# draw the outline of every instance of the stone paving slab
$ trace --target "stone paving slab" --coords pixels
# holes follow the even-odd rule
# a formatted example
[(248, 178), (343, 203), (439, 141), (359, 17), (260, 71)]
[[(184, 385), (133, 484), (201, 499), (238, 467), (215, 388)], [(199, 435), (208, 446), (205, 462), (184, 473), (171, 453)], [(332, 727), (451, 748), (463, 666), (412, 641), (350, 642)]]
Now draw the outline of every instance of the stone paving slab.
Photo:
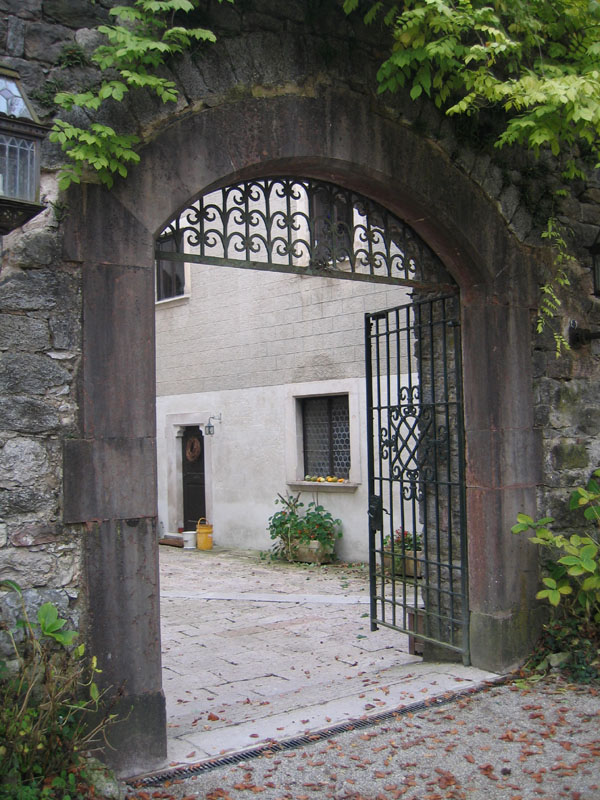
[(228, 752), (243, 750), (270, 739), (287, 738), (400, 707), (468, 685), (476, 685), (496, 676), (461, 664), (430, 664), (408, 653), (408, 636), (387, 629), (371, 632), (368, 616), (368, 575), (365, 566), (332, 565), (325, 567), (262, 562), (256, 552), (223, 550), (201, 551), (160, 547), (163, 673), (168, 723), (168, 759), (165, 765), (193, 763)]

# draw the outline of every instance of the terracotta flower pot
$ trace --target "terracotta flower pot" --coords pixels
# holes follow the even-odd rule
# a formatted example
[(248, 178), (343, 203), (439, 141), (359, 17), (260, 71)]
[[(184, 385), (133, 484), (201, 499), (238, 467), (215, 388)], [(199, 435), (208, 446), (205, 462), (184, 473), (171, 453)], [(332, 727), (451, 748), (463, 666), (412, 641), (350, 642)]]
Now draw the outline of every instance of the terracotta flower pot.
[(319, 541), (314, 540), (309, 542), (298, 544), (294, 549), (294, 561), (306, 563), (313, 563), (320, 564), (332, 562), (334, 549), (333, 544), (326, 546), (322, 545)]
[(415, 553), (412, 551), (407, 551), (407, 555), (403, 556), (397, 550), (393, 557), (390, 551), (384, 552), (383, 560), (384, 570), (386, 574), (392, 574), (392, 562), (395, 561), (395, 569), (394, 571), (395, 577), (401, 578), (405, 577), (418, 578), (422, 577), (422, 572), (423, 564), (421, 560), (423, 556), (423, 551), (419, 550)]

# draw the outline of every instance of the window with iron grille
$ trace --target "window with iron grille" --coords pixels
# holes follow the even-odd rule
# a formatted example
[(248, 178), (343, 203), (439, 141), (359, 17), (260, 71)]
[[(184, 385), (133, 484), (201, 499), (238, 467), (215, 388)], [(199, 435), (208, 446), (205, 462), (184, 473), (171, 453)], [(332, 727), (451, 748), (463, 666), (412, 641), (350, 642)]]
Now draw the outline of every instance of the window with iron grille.
[[(160, 258), (156, 260), (156, 299), (159, 301), (181, 296), (185, 294), (185, 262), (179, 261), (161, 260)], [(180, 252), (181, 233), (171, 233), (158, 239), (157, 251), (168, 253)]]
[(350, 438), (348, 400), (348, 395), (337, 395), (306, 398), (301, 399), (303, 433), (304, 471), (306, 475), (329, 476), (348, 478), (350, 469)]

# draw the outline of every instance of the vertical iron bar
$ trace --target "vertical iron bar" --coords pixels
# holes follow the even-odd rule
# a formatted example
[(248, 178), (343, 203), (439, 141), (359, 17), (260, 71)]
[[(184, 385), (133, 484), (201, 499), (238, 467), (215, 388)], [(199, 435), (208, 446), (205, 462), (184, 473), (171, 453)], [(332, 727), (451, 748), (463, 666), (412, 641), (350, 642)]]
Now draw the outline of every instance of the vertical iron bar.
[(244, 221), (245, 246), (246, 250), (246, 258), (250, 261), (252, 253), (250, 242), (250, 196), (251, 192), (249, 187), (243, 192), (244, 203), (244, 207), (243, 209), (244, 213), (243, 217)]
[(450, 396), (448, 374), (448, 356), (446, 299), (442, 298), (439, 302), (441, 306), (441, 328), (443, 367), (443, 378), (444, 416), (446, 431), (446, 467), (445, 471), (447, 516), (447, 541), (448, 553), (447, 557), (448, 581), (448, 592), (450, 635), (451, 644), (455, 643), (455, 626), (456, 612), (454, 579), (453, 546), (452, 487), (453, 483), (452, 474), (452, 447), (450, 417)]
[[(365, 361), (366, 369), (367, 441), (368, 483), (368, 495), (370, 500), (375, 494), (374, 464), (373, 387), (372, 334), (373, 323), (368, 312), (365, 316)], [(370, 595), (370, 621), (371, 631), (379, 629), (376, 623), (377, 615), (376, 595), (377, 591), (375, 541), (376, 533), (369, 517), (368, 535), (369, 547), (369, 573)]]
[(223, 230), (223, 258), (227, 259), (229, 256), (228, 225), (228, 212), (227, 203), (228, 193), (226, 189), (221, 190), (222, 199), (221, 206), (223, 210), (222, 220)]
[[(406, 314), (406, 309), (395, 309), (396, 338), (396, 390), (398, 413), (398, 437), (399, 436), (405, 421), (404, 406), (406, 399), (403, 395), (403, 364), (404, 360), (402, 350), (402, 334), (403, 330), (401, 318), (401, 310)], [(402, 473), (396, 482), (398, 488), (397, 495), (400, 518), (400, 526), (403, 531), (406, 529), (403, 486), (405, 481)], [(408, 624), (407, 613), (407, 585), (406, 581), (402, 581), (402, 618), (401, 627), (407, 628)], [(392, 521), (392, 529), (395, 537), (396, 524)], [(402, 552), (404, 549), (404, 542), (402, 539)]]
[[(419, 386), (419, 371), (414, 375), (413, 366), (413, 354), (416, 359), (418, 354), (413, 353), (415, 342), (414, 332), (416, 323), (415, 308), (411, 304), (405, 308), (406, 340), (406, 349), (408, 369), (407, 392), (406, 401), (409, 406), (409, 410), (415, 421), (414, 441), (417, 448), (419, 410), (418, 409), (419, 399), (417, 390)], [(415, 533), (419, 524), (418, 505), (419, 500), (418, 473), (415, 469), (415, 474), (408, 479), (410, 501), (411, 531)], [(412, 605), (413, 613), (413, 620), (417, 618), (417, 611), (419, 603), (419, 589), (415, 586)], [(423, 526), (423, 541), (425, 556), (427, 560), (427, 530)], [(427, 583), (428, 568), (426, 560), (423, 566), (424, 579)], [(418, 450), (416, 450), (415, 465), (418, 459)], [(418, 341), (417, 347), (420, 347), (420, 339)], [(401, 487), (404, 487), (404, 479)]]
[[(436, 609), (437, 619), (436, 623), (437, 635), (440, 636), (441, 632), (443, 605), (442, 580), (442, 545), (440, 515), (439, 480), (439, 463), (440, 453), (438, 435), (438, 399), (437, 384), (434, 330), (435, 330), (434, 307), (434, 301), (429, 300), (427, 304), (428, 310), (428, 323), (427, 332), (429, 343), (429, 366), (431, 389), (431, 404), (433, 416), (433, 477), (431, 489), (433, 493), (434, 504), (436, 546), (436, 570), (437, 578), (435, 591), (436, 597)], [(444, 363), (441, 369), (446, 369)]]
[[(418, 402), (417, 411), (419, 422), (418, 439), (415, 443), (416, 459), (419, 467), (422, 454), (420, 450), (424, 434), (421, 426), (426, 422), (423, 415), (424, 397), (423, 398), (424, 383), (422, 378), (423, 374), (423, 324), (422, 303), (417, 303), (413, 308), (413, 334), (417, 336), (416, 343), (416, 374), (418, 382), (418, 390), (413, 398)], [(422, 513), (423, 528), (425, 540), (429, 537), (429, 511), (427, 501), (427, 489), (423, 469), (419, 468), (416, 472), (414, 489), (416, 496), (413, 508), (413, 513), (417, 513), (417, 504), (420, 498)], [(424, 594), (427, 599), (430, 582), (431, 563), (426, 559), (424, 574)], [(427, 637), (431, 635), (429, 614), (424, 613), (424, 632)], [(416, 615), (417, 601), (415, 597), (414, 606)]]
[[(386, 314), (375, 317), (376, 384), (377, 392), (376, 404), (377, 414), (376, 426), (377, 438), (377, 473), (375, 479), (377, 486), (377, 493), (383, 500), (383, 490), (384, 484), (383, 480), (384, 468), (382, 450), (382, 410), (383, 404), (381, 380), (381, 361), (382, 357), (381, 348), (381, 340), (382, 334), (380, 326), (381, 318)], [(386, 623), (386, 600), (384, 571), (382, 566), (382, 570), (379, 576), (381, 580), (381, 622)], [(380, 555), (383, 550), (383, 524), (379, 531), (378, 543)]]
[[(275, 182), (271, 180), (265, 180), (264, 193), (265, 210), (266, 246), (267, 257), (268, 261), (273, 261), (273, 237), (272, 232), (273, 226), (273, 222), (271, 214), (271, 193)], [(289, 255), (289, 262), (291, 265), (291, 255)], [(291, 229), (288, 226), (288, 236)]]
[[(196, 216), (198, 228), (198, 239), (199, 255), (201, 256), (205, 255), (205, 222), (203, 214), (200, 213), (200, 210), (203, 205), (203, 199), (199, 199), (194, 206), (196, 212)], [(182, 251), (185, 252), (185, 243), (182, 236)], [(181, 217), (178, 217), (178, 223)], [(189, 244), (189, 236), (188, 239)]]
[(468, 541), (466, 524), (467, 520), (466, 511), (466, 486), (464, 440), (465, 436), (463, 411), (464, 407), (462, 380), (462, 361), (461, 312), (460, 305), (456, 311), (456, 323), (454, 339), (454, 354), (456, 375), (457, 421), (458, 455), (458, 480), (460, 515), (461, 571), (462, 638), (462, 645), (463, 661), (465, 665), (470, 664), (469, 625), (468, 570)]
[[(381, 494), (383, 498), (383, 488), (385, 484), (387, 503), (388, 519), (387, 523), (388, 535), (390, 539), (390, 546), (392, 553), (390, 587), (391, 594), (390, 601), (390, 608), (392, 616), (392, 624), (396, 626), (396, 607), (395, 603), (396, 589), (396, 579), (394, 551), (394, 539), (392, 523), (393, 519), (393, 484), (392, 480), (393, 438), (392, 408), (393, 410), (391, 365), (390, 360), (390, 341), (391, 337), (390, 322), (390, 315), (388, 311), (384, 317), (385, 349), (384, 353), (385, 363), (385, 389), (386, 423), (388, 442), (387, 470), (384, 479), (382, 463), (381, 481), (382, 487)], [(382, 528), (382, 551), (384, 547), (383, 543), (385, 536)], [(382, 582), (385, 594), (385, 578)]]

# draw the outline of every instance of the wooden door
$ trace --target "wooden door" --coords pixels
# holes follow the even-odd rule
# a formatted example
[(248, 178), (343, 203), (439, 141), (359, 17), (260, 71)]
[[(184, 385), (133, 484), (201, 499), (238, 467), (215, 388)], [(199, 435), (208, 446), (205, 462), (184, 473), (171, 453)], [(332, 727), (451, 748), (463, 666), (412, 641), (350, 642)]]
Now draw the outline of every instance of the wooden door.
[(186, 427), (182, 440), (183, 510), (183, 518), (184, 530), (194, 530), (198, 519), (206, 516), (205, 487), (204, 444), (203, 433), (197, 425), (192, 427)]

